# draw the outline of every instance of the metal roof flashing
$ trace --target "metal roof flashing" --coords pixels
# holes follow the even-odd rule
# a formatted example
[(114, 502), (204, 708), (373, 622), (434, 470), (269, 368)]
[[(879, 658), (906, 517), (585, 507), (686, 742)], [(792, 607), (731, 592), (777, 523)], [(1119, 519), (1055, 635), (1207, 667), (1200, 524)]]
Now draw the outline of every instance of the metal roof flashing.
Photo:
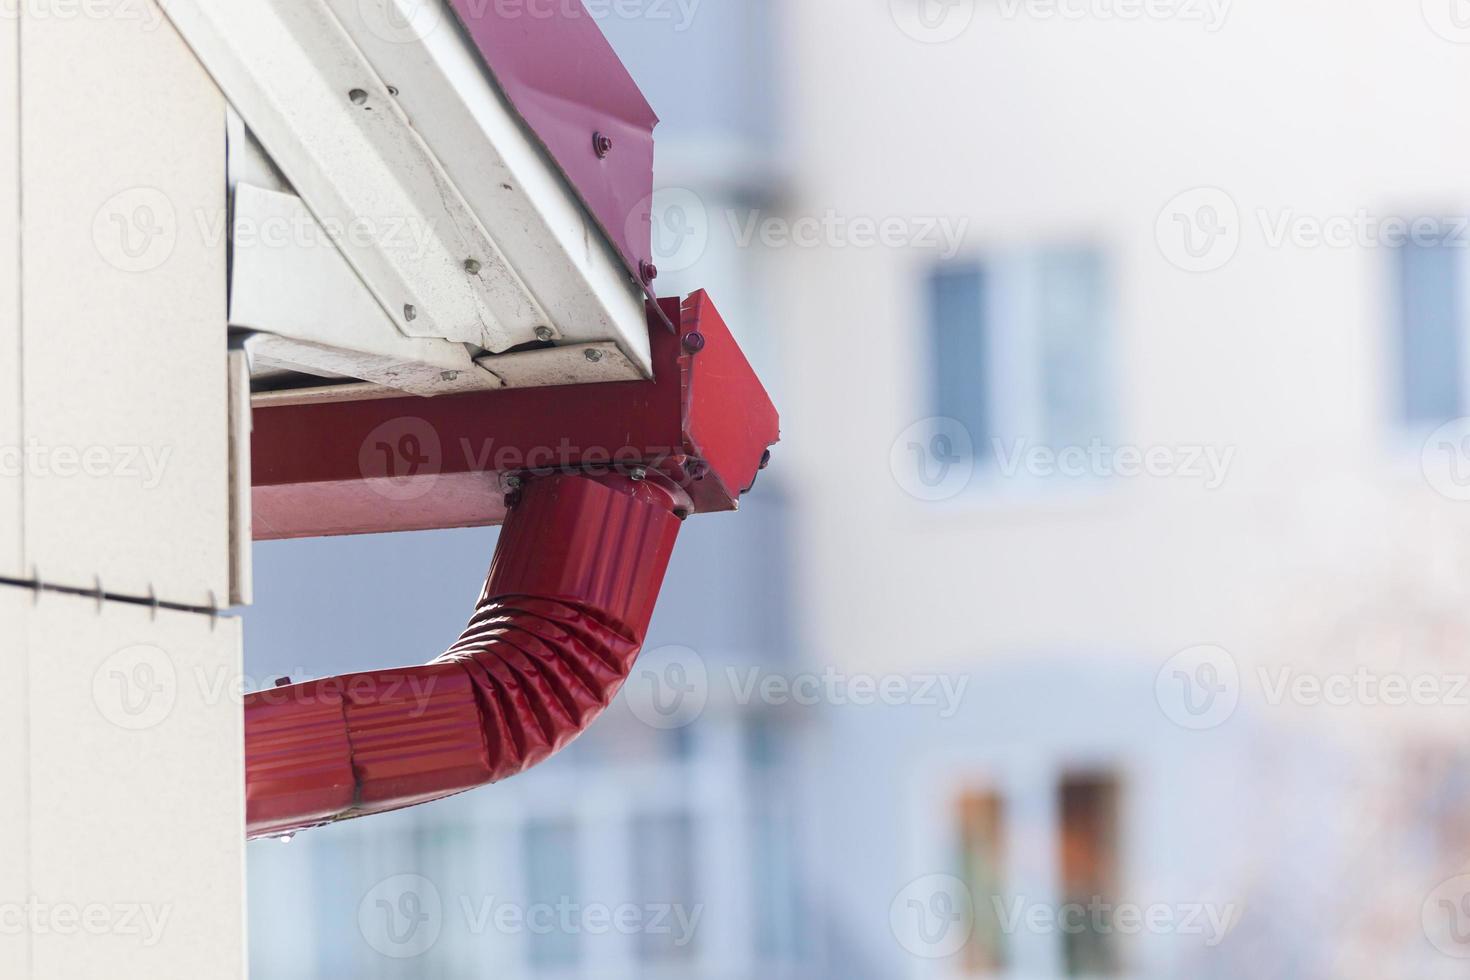
[(653, 192), (654, 130), (660, 120), (595, 20), (579, 0), (533, 11), (528, 5), (487, 4), (482, 0), (447, 0), (499, 88), (561, 170), (636, 277), (648, 285), (647, 271), (652, 263), (650, 202)]

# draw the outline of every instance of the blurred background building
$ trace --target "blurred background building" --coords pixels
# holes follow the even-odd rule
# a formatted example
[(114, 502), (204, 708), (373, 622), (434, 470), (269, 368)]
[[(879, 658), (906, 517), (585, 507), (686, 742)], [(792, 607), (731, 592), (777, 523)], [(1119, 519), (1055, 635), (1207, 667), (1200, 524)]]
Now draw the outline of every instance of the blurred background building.
[[(1226, 0), (802, 0), (640, 0), (589, 5), (662, 116), (654, 242), (665, 294), (709, 288), (782, 408), (786, 439), (744, 513), (687, 524), (644, 660), (616, 707), (567, 753), (526, 776), (457, 800), (250, 847), (251, 954), (258, 978), (564, 978), (1461, 976), (1470, 947), (1470, 684), (1470, 277), (1470, 129), (1458, 121), (1458, 94), (1470, 88), (1470, 24), (1453, 1), (1239, 4)], [(247, 614), (247, 661), (256, 684), (429, 659), (456, 637), (494, 545), (493, 530), (257, 546), (258, 606)]]

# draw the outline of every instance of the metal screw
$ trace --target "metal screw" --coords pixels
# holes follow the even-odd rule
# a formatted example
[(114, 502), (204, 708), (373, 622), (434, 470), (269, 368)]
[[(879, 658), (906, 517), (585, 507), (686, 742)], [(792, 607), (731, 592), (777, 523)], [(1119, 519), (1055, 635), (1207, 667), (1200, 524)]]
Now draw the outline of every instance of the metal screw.
[(457, 380), (460, 375), (460, 373), (456, 371), (446, 371), (440, 374), (441, 381), (451, 383)]
[(645, 260), (640, 263), (640, 275), (645, 283), (650, 284), (658, 278), (658, 269), (656, 265), (649, 261)]
[(708, 475), (708, 466), (703, 461), (691, 459), (686, 462), (685, 467), (687, 473), (689, 477), (697, 481), (702, 481)]
[(354, 89), (349, 92), (349, 97), (352, 103), (359, 106), (364, 105), (368, 99), (368, 94), (365, 90), (359, 89)]
[(535, 329), (535, 335), (538, 340), (542, 342), (549, 342), (553, 340), (554, 334), (550, 328), (545, 326), (540, 326)]
[(636, 482), (642, 482), (647, 478), (648, 472), (646, 468), (640, 467), (635, 467), (630, 473), (630, 478)]
[(706, 348), (706, 337), (701, 333), (696, 331), (688, 334), (683, 338), (683, 347), (686, 352), (690, 354), (697, 354)]
[(416, 320), (418, 314), (415, 306), (411, 304), (406, 304), (404, 307), (404, 316), (406, 321), (411, 322)]
[(387, 89), (390, 95), (394, 97), (398, 97), (400, 93), (399, 89), (395, 86), (389, 85)]
[(505, 486), (512, 491), (517, 491), (521, 489), (523, 485), (523, 479), (518, 476), (512, 475), (505, 478)]
[(600, 159), (605, 158), (610, 154), (613, 148), (613, 142), (611, 138), (599, 132), (593, 134), (593, 144), (595, 153)]
[(604, 355), (602, 351), (597, 349), (589, 349), (585, 351), (585, 356), (588, 361), (594, 363), (598, 363), (603, 359)]
[(482, 270), (482, 266), (480, 262), (474, 259), (467, 259), (464, 263), (464, 269), (469, 275), (478, 276)]

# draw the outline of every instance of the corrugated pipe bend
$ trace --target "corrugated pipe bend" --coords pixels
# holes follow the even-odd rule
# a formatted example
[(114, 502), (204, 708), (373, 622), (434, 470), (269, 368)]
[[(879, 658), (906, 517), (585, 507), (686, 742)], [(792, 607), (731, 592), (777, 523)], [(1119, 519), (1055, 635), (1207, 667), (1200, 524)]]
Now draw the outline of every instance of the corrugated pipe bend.
[(442, 656), (425, 666), (355, 674), (254, 693), (245, 699), (247, 836), (271, 836), (438, 799), (523, 772), (571, 742), (605, 709), (626, 680), (645, 637), (680, 524), (674, 510), (687, 505), (677, 490), (658, 482), (615, 476), (554, 475), (527, 482), (505, 523), (481, 599), (462, 637)]

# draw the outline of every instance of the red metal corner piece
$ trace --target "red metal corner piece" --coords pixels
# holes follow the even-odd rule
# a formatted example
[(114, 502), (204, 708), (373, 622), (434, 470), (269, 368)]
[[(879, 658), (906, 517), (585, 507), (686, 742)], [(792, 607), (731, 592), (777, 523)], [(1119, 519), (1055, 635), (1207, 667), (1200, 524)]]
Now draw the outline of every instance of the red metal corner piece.
[(655, 380), (476, 393), (432, 399), (410, 398), (259, 408), (254, 415), (253, 455), (255, 539), (270, 539), (492, 525), (505, 521), (507, 497), (517, 478), (559, 472), (634, 474), (639, 468), (660, 474), (686, 492), (694, 512), (729, 511), (751, 487), (780, 435), (777, 411), (710, 299), (700, 291), (683, 304), (665, 299), (662, 311), (650, 311), (650, 323), (678, 322), (677, 334), (650, 327)]

